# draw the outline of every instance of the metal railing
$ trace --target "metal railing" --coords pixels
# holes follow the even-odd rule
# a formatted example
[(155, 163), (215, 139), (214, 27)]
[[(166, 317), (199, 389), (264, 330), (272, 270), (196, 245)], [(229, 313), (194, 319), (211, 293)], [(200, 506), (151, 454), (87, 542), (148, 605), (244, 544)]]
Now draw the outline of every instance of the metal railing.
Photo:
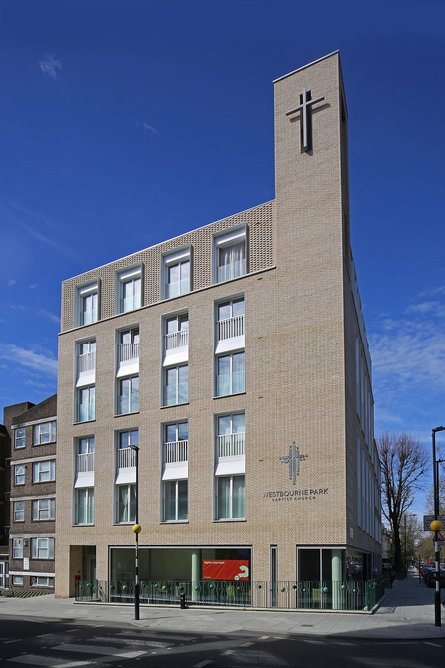
[(125, 344), (118, 344), (118, 361), (122, 362), (139, 359), (139, 343), (129, 343)]
[(77, 454), (77, 473), (89, 472), (94, 471), (94, 453), (83, 453), (81, 454)]
[(168, 351), (188, 346), (189, 336), (189, 329), (185, 329), (179, 331), (165, 334), (165, 350)]
[(217, 436), (217, 441), (218, 445), (217, 450), (218, 457), (223, 457), (239, 455), (245, 455), (245, 432), (238, 432), (240, 433), (235, 433)]
[(164, 463), (188, 462), (188, 440), (179, 440), (181, 441), (165, 442), (164, 445)]
[(88, 371), (95, 370), (96, 362), (96, 354), (95, 350), (90, 352), (84, 353), (78, 355), (78, 371), (79, 373)]
[(244, 314), (221, 320), (219, 320), (217, 324), (217, 329), (218, 341), (221, 341), (237, 337), (244, 336)]
[(136, 453), (134, 449), (129, 447), (125, 448), (120, 448), (118, 451), (118, 458), (117, 464), (118, 468), (128, 468), (136, 466)]
[[(179, 605), (181, 594), (185, 594), (188, 604), (196, 606), (247, 607), (263, 609), (274, 608), (280, 609), (357, 611), (364, 610), (371, 610), (383, 595), (384, 588), (383, 577), (374, 580), (337, 582), (325, 581), (282, 581), (273, 583), (265, 581), (223, 581), (203, 580), (194, 582), (173, 580), (142, 580), (140, 584), (140, 602), (145, 604), (166, 605)], [(92, 601), (134, 603), (134, 580), (116, 580), (111, 582), (105, 581), (76, 581), (75, 598), (79, 601)]]

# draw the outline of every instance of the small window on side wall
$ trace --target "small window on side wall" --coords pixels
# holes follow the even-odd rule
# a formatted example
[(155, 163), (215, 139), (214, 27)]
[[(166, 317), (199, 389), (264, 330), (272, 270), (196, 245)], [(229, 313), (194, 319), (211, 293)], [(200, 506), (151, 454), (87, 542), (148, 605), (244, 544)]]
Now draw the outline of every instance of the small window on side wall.
[(117, 275), (117, 296), (116, 313), (122, 313), (132, 311), (141, 307), (142, 305), (142, 269), (141, 265), (125, 271), (119, 272)]
[(79, 326), (92, 324), (98, 320), (99, 285), (98, 281), (97, 281), (84, 286), (80, 286), (77, 290), (77, 323)]
[(190, 292), (191, 288), (191, 252), (189, 247), (180, 251), (168, 255), (164, 255), (162, 259), (163, 293), (162, 295), (164, 299), (176, 297)]
[(214, 237), (214, 282), (217, 283), (233, 279), (247, 274), (246, 228), (239, 228)]

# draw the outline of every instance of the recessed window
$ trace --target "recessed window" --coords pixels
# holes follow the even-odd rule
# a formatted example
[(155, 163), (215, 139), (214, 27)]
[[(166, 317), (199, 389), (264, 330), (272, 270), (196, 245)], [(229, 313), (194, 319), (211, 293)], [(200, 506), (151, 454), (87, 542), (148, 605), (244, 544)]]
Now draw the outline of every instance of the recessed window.
[(31, 558), (34, 559), (46, 559), (44, 560), (54, 559), (54, 538), (43, 537), (39, 538), (31, 538)]
[(79, 325), (88, 325), (98, 321), (98, 281), (84, 286), (80, 286), (77, 291), (78, 309), (78, 314), (77, 321)]
[(164, 369), (163, 398), (163, 405), (166, 406), (174, 405), (188, 402), (188, 365), (178, 365)]
[(222, 476), (216, 477), (216, 519), (243, 519), (245, 516), (245, 475), (237, 475), (235, 476)]
[(56, 441), (56, 424), (57, 423), (54, 421), (43, 423), (33, 426), (33, 445), (36, 446), (54, 442)]
[(55, 481), (56, 477), (56, 464), (55, 460), (46, 460), (33, 463), (33, 483), (37, 483), (50, 482)]
[(164, 350), (167, 354), (174, 351), (188, 347), (189, 337), (189, 322), (187, 312), (170, 317), (166, 317), (165, 320)]
[(117, 414), (120, 415), (137, 412), (139, 411), (139, 376), (130, 376), (132, 377), (118, 379), (117, 384)]
[(226, 341), (232, 339), (238, 339), (244, 336), (245, 303), (243, 297), (229, 300), (217, 304), (217, 342)]
[(38, 499), (32, 501), (32, 521), (46, 521), (55, 520), (55, 506), (56, 502), (54, 498), (50, 499)]
[(95, 386), (93, 385), (77, 389), (77, 422), (83, 422), (95, 420)]
[(31, 578), (31, 586), (38, 587), (45, 587), (54, 588), (54, 582), (55, 578), (54, 577), (44, 576), (35, 576)]
[(245, 392), (245, 353), (243, 351), (224, 355), (216, 356), (216, 396), (222, 396)]
[(13, 538), (12, 541), (12, 553), (13, 559), (23, 559), (23, 538)]
[(140, 308), (142, 304), (141, 290), (142, 288), (142, 269), (140, 266), (117, 274), (118, 288), (117, 292), (118, 296), (117, 313), (123, 313), (128, 312)]
[(24, 522), (25, 518), (25, 502), (23, 501), (15, 501), (13, 505), (13, 516), (14, 522)]
[(76, 453), (76, 473), (85, 473), (94, 471), (95, 436), (85, 436), (87, 437), (82, 437), (77, 440)]
[(243, 276), (247, 272), (246, 251), (246, 232), (245, 228), (240, 228), (214, 238), (214, 268), (215, 266), (214, 281), (217, 283)]
[(25, 474), (26, 470), (24, 465), (15, 465), (14, 468), (14, 485), (24, 485), (25, 483)]
[(131, 523), (135, 522), (136, 516), (136, 484), (123, 484), (121, 485), (116, 485), (116, 501), (117, 523)]
[(15, 430), (14, 439), (14, 445), (15, 449), (25, 448), (26, 444), (26, 429), (24, 428), (19, 428)]
[(89, 487), (87, 488), (80, 488), (75, 489), (75, 516), (74, 523), (77, 525), (90, 525), (94, 523), (94, 487)]
[(190, 292), (191, 287), (190, 256), (190, 250), (189, 248), (163, 257), (163, 286), (164, 284), (163, 295), (164, 298), (173, 298)]
[(140, 340), (138, 327), (119, 332), (118, 345), (118, 364), (129, 362), (139, 359), (139, 342)]
[(77, 362), (78, 370), (77, 368), (78, 374), (85, 374), (94, 371), (96, 366), (96, 342), (95, 338), (90, 340), (81, 342), (78, 345), (78, 357)]
[(182, 480), (171, 480), (163, 482), (163, 521), (167, 522), (182, 521), (187, 520), (188, 512), (188, 479)]
[(24, 576), (14, 575), (10, 577), (12, 577), (12, 585), (15, 586), (23, 586), (24, 584)]

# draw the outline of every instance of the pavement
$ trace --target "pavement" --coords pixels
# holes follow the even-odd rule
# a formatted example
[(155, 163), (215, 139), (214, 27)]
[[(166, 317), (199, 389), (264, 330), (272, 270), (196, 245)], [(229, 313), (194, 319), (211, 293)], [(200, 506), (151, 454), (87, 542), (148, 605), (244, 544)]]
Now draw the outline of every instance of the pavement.
[[(76, 602), (72, 599), (60, 599), (51, 595), (28, 598), (14, 598), (0, 597), (0, 616), (15, 616), (30, 619), (66, 621), (70, 623), (92, 622), (115, 624), (156, 631), (176, 631), (196, 633), (275, 633), (281, 635), (325, 636), (384, 640), (445, 639), (445, 606), (441, 605), (441, 627), (435, 627), (434, 600), (434, 589), (428, 588), (419, 579), (416, 569), (409, 569), (406, 580), (395, 580), (392, 588), (386, 589), (384, 596), (373, 613), (355, 612), (342, 613), (327, 611), (224, 609), (191, 606), (184, 611), (177, 607), (164, 606), (160, 607), (140, 605), (140, 620), (134, 620), (134, 609), (133, 605)], [(445, 594), (442, 590), (442, 601)]]

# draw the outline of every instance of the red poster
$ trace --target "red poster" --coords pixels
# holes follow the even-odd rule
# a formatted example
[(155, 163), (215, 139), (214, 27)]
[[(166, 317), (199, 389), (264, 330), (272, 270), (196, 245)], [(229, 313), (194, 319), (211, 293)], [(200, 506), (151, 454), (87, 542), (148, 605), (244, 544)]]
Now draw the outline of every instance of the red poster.
[(234, 580), (247, 581), (249, 578), (249, 560), (236, 560), (216, 559), (214, 560), (204, 560), (202, 564), (202, 580)]

